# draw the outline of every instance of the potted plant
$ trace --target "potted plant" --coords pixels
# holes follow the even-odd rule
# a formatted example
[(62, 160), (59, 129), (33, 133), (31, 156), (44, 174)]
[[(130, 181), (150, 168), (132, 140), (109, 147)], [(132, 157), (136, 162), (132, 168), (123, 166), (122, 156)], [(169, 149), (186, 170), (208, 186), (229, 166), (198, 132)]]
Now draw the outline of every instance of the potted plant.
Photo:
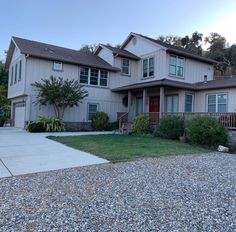
[(187, 138), (186, 134), (187, 128), (185, 128), (184, 131), (183, 135), (179, 137), (179, 141), (182, 143), (186, 143), (187, 142)]

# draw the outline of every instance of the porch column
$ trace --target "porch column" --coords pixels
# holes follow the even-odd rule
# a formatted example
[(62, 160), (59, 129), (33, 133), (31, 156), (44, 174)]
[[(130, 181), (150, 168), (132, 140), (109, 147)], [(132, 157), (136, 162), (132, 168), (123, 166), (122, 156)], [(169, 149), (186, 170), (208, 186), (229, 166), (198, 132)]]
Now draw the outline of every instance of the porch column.
[(142, 110), (144, 114), (146, 111), (146, 103), (147, 93), (146, 89), (143, 89), (143, 103)]
[(160, 87), (160, 112), (159, 113), (161, 119), (162, 116), (163, 111), (164, 113), (164, 87)]
[(128, 122), (132, 121), (131, 120), (131, 100), (132, 96), (131, 91), (128, 91)]

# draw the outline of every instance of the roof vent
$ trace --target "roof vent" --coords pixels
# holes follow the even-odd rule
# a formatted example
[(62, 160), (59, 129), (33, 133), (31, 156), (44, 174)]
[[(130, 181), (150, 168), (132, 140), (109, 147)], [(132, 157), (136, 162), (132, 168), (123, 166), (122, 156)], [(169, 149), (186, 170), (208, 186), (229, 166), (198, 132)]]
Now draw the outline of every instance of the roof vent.
[(45, 50), (46, 51), (47, 51), (52, 54), (55, 54), (54, 50), (50, 48), (46, 47)]
[(204, 75), (204, 83), (207, 83), (207, 75)]

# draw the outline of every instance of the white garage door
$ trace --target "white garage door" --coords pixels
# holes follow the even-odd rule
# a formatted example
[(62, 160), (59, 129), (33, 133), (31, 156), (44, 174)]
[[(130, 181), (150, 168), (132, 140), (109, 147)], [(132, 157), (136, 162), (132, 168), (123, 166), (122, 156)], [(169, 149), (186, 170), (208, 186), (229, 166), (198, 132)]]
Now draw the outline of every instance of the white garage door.
[(16, 104), (15, 105), (15, 113), (14, 122), (14, 126), (18, 128), (24, 128), (25, 124), (25, 103), (18, 103)]

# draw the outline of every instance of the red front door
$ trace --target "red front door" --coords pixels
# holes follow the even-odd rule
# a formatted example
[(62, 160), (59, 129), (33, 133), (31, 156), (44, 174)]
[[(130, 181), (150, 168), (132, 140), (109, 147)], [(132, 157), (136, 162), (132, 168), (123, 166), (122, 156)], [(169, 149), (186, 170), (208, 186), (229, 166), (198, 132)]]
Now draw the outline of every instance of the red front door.
[(160, 100), (159, 96), (150, 96), (149, 99), (149, 112), (151, 112), (150, 117), (151, 123), (157, 123), (159, 120), (159, 116), (160, 104)]

